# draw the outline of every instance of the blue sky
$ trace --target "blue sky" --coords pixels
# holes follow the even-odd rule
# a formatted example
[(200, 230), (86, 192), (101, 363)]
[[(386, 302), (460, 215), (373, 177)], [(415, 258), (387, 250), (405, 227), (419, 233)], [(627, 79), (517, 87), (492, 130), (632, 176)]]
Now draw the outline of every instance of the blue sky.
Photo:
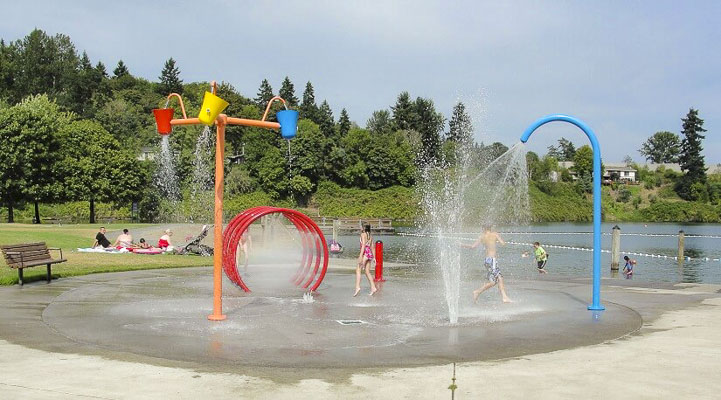
[[(642, 162), (638, 149), (650, 135), (664, 129), (680, 134), (681, 120), (691, 107), (698, 109), (708, 131), (703, 146), (707, 164), (721, 163), (721, 53), (720, 2), (638, 1), (495, 1), (228, 1), (221, 1), (115, 1), (3, 1), (3, 20), (0, 36), (7, 41), (22, 38), (34, 28), (69, 35), (79, 50), (86, 50), (93, 62), (103, 61), (111, 72), (121, 58), (135, 75), (156, 81), (165, 60), (174, 57), (185, 82), (217, 80), (230, 82), (245, 95), (254, 98), (261, 80), (267, 77), (276, 91), (287, 74), (294, 83), (299, 98), (307, 80), (314, 84), (317, 101), (327, 99), (337, 116), (343, 106), (361, 127), (375, 109), (391, 107), (400, 91), (434, 99), (437, 109), (449, 118), (454, 103), (461, 99), (471, 110), (478, 141), (499, 141), (512, 146), (527, 126), (539, 117), (553, 113), (571, 114), (587, 122), (598, 136), (605, 162), (620, 161), (626, 154)], [(577, 128), (558, 123), (544, 126), (529, 140), (529, 149), (544, 154), (547, 146), (564, 136), (580, 146), (588, 141)]]

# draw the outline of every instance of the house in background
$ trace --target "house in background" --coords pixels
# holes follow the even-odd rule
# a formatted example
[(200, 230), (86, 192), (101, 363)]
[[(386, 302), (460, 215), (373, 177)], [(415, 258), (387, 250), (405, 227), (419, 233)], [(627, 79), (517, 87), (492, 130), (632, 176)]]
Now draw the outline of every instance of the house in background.
[(152, 147), (147, 146), (143, 146), (140, 153), (137, 158), (140, 161), (152, 161), (156, 158), (157, 149)]
[[(636, 178), (637, 170), (622, 163), (610, 163), (608, 164), (604, 164), (603, 181), (614, 181), (634, 183), (637, 182)], [(569, 161), (558, 162), (559, 167), (568, 169), (574, 180), (578, 179), (576, 173), (573, 169), (574, 163)]]
[(606, 180), (626, 182), (632, 183), (636, 183), (636, 176), (637, 170), (624, 164), (605, 164), (603, 179)]

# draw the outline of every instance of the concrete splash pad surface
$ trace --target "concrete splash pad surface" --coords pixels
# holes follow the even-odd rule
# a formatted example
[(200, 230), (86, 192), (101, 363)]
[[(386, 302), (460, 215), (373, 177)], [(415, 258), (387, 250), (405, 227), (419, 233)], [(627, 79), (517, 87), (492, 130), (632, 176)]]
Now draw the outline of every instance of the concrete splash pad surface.
[[(461, 292), (469, 295), (462, 300), (459, 325), (451, 326), (445, 317), (445, 301), (438, 286), (427, 276), (391, 276), (375, 297), (368, 296), (366, 285), (358, 297), (352, 297), (354, 277), (346, 273), (330, 272), (311, 304), (302, 302), (303, 292), (286, 284), (288, 273), (266, 265), (262, 270), (251, 269), (249, 282), (255, 291), (247, 295), (225, 280), (224, 310), (227, 321), (211, 322), (206, 319), (212, 305), (212, 274), (209, 268), (147, 271), (91, 276), (76, 279), (82, 282), (71, 290), (56, 288), (53, 298), (42, 311), (42, 321), (54, 331), (83, 346), (183, 362), (197, 363), (223, 369), (238, 366), (288, 367), (297, 368), (414, 366), (466, 361), (498, 359), (598, 343), (620, 337), (639, 328), (642, 323), (640, 315), (632, 309), (606, 302), (607, 310), (599, 315), (585, 310), (588, 286), (570, 282), (516, 281), (507, 283), (513, 304), (502, 304), (495, 287), (483, 294), (476, 305), (471, 302), (470, 293), (478, 281), (465, 284)], [(46, 286), (34, 285), (39, 290), (48, 290), (58, 281)], [(339, 320), (362, 321), (343, 326)]]

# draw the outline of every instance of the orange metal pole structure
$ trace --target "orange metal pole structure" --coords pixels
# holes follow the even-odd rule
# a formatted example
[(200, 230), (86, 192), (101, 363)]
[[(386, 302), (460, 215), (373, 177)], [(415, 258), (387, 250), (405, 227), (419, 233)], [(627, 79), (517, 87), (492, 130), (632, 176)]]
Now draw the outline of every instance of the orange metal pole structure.
[(172, 93), (166, 97), (168, 101), (173, 97), (177, 97), (178, 100), (180, 105), (184, 120), (185, 119), (187, 119), (187, 117), (183, 102), (182, 97), (177, 93)]
[(213, 274), (214, 290), (213, 313), (208, 316), (208, 320), (219, 321), (227, 318), (222, 312), (222, 272), (223, 240), (222, 236), (223, 224), (223, 202), (224, 180), (224, 153), (226, 117), (223, 113), (216, 121), (217, 134), (216, 147), (215, 170), (215, 198), (214, 221), (214, 267)]
[[(280, 129), (280, 123), (265, 121), (271, 103), (276, 100), (281, 100), (285, 105), (285, 100), (277, 96), (270, 100), (262, 120), (255, 120), (229, 117), (222, 113), (215, 119), (216, 129), (215, 180), (214, 238), (213, 275), (214, 294), (213, 305), (213, 313), (207, 317), (211, 321), (220, 321), (227, 318), (222, 312), (222, 299), (223, 227), (223, 203), (224, 181), (224, 161), (225, 131), (226, 125), (235, 125), (266, 128), (267, 129)], [(178, 96), (183, 114), (183, 119), (174, 119), (170, 121), (171, 125), (201, 125), (199, 118), (187, 118), (181, 96), (174, 93), (167, 97)], [(211, 81), (211, 89), (214, 95), (217, 90), (217, 82)]]

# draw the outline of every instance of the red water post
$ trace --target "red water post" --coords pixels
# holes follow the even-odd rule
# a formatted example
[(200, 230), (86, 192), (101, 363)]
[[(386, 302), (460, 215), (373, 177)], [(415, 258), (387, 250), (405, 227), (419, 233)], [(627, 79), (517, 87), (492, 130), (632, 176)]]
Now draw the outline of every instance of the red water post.
[(383, 277), (383, 241), (377, 240), (375, 244), (375, 257), (376, 261), (375, 270), (375, 277), (374, 281), (379, 282), (383, 282), (387, 281)]

